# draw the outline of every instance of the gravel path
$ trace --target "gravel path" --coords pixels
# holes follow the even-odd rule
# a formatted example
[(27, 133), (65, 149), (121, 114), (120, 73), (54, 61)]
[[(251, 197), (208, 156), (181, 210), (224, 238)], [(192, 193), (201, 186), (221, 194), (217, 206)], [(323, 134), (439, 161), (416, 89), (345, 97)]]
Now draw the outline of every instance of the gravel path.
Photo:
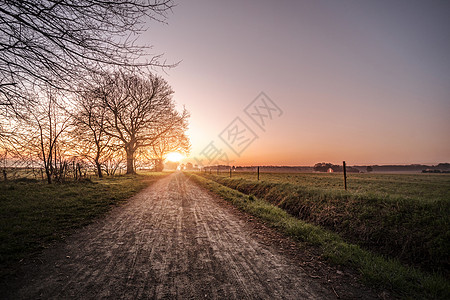
[(12, 299), (61, 299), (66, 298), (91, 299), (331, 299), (336, 297), (332, 290), (305, 274), (302, 268), (290, 258), (276, 250), (274, 246), (259, 239), (254, 232), (255, 228), (248, 224), (245, 219), (208, 192), (193, 183), (183, 173), (174, 173), (158, 181), (135, 196), (126, 204), (116, 208), (105, 218), (79, 231), (67, 239), (65, 243), (44, 252), (39, 259), (40, 263), (26, 266), (22, 277), (11, 284), (6, 297)]

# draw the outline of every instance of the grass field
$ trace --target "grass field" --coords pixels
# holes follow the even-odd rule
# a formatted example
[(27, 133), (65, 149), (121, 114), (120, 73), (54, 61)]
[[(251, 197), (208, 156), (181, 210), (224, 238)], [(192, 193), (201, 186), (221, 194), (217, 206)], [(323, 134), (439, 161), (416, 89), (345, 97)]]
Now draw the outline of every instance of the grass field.
[[(201, 174), (202, 176), (191, 175), (192, 179), (244, 211), (258, 217), (268, 224), (278, 229), (287, 235), (299, 240), (307, 242), (318, 247), (322, 252), (322, 256), (335, 263), (353, 267), (360, 272), (364, 281), (371, 285), (392, 291), (396, 296), (406, 299), (450, 299), (450, 281), (443, 276), (438, 274), (425, 272), (413, 267), (402, 264), (399, 260), (386, 257), (364, 249), (343, 239), (340, 234), (297, 218), (288, 213), (283, 209), (272, 204), (260, 197), (243, 193), (219, 183), (220, 182), (228, 182), (225, 177)], [(245, 182), (245, 179), (235, 179), (234, 182)], [(241, 184), (241, 188), (247, 185)], [(266, 184), (259, 187), (267, 187)]]
[(63, 239), (75, 229), (87, 224), (96, 218), (109, 211), (112, 206), (120, 204), (144, 187), (167, 173), (149, 173), (147, 174), (111, 177), (50, 185), (44, 182), (25, 178), (0, 182), (0, 276), (4, 276), (8, 271), (9, 267), (20, 259), (26, 258), (51, 244), (54, 241)]
[(262, 198), (285, 210), (295, 217), (331, 230), (350, 242), (380, 254), (401, 260), (406, 264), (417, 266), (429, 272), (439, 272), (448, 278), (450, 265), (448, 253), (450, 248), (450, 175), (418, 174), (349, 174), (348, 179), (349, 191), (344, 191), (342, 174), (294, 173), (261, 173), (258, 182), (255, 173), (233, 173), (231, 179), (228, 172), (219, 175), (201, 174), (208, 178), (246, 194)]
[[(374, 194), (380, 197), (415, 199), (421, 201), (447, 200), (450, 201), (450, 174), (391, 174), (369, 173), (347, 173), (347, 179), (348, 191), (354, 194)], [(344, 190), (343, 173), (260, 173), (260, 181), (266, 182), (288, 183), (300, 186), (316, 188), (326, 191)], [(257, 180), (256, 173), (238, 172), (233, 172), (232, 178), (241, 178), (251, 180)], [(229, 177), (229, 173), (223, 173), (219, 176)]]

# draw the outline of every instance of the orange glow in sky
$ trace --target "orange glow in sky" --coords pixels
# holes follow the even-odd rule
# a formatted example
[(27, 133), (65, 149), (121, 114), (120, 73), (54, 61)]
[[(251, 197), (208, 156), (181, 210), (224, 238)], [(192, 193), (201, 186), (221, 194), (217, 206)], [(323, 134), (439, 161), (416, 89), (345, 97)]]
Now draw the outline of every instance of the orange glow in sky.
[(167, 154), (166, 159), (167, 161), (176, 162), (180, 162), (184, 157), (183, 155), (177, 152), (171, 152)]

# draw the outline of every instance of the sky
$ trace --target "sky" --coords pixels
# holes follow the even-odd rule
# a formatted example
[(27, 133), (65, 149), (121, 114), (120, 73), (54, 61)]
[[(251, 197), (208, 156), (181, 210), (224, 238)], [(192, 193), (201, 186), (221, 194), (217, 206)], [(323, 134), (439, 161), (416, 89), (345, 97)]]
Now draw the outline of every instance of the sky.
[(313, 165), (318, 162), (341, 163), (344, 159), (349, 165), (366, 164), (398, 164), (450, 162), (450, 1), (381, 0), (373, 1), (356, 0), (266, 1), (223, 1), (189, 0), (179, 1), (167, 18), (167, 24), (150, 23), (149, 28), (140, 38), (142, 42), (153, 45), (152, 53), (163, 54), (168, 63), (180, 62), (177, 67), (159, 72), (171, 85), (175, 91), (174, 98), (180, 108), (184, 106), (191, 112), (189, 134), (192, 145), (190, 155), (184, 160), (195, 164), (268, 165)]

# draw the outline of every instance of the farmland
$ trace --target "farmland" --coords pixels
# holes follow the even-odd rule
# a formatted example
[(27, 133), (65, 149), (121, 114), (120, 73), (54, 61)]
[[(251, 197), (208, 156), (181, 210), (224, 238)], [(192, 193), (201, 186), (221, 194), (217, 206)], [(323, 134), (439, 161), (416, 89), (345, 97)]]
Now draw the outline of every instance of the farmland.
[[(352, 195), (362, 194), (369, 194), (376, 195), (383, 198), (404, 198), (422, 201), (450, 200), (450, 175), (444, 174), (410, 174), (348, 173), (347, 178), (348, 190)], [(260, 173), (260, 182), (283, 183), (287, 183), (308, 188), (319, 189), (323, 191), (337, 192), (344, 189), (343, 178), (342, 173)], [(246, 172), (233, 172), (232, 177), (234, 179), (239, 178), (249, 180), (256, 180), (256, 173)], [(230, 176), (228, 172), (219, 174), (224, 177)]]
[(248, 195), (252, 195), (265, 200), (285, 210), (292, 215), (309, 223), (323, 227), (337, 233), (347, 241), (390, 258), (396, 258), (408, 265), (413, 265), (430, 272), (438, 272), (447, 277), (449, 268), (448, 253), (450, 246), (450, 175), (412, 174), (348, 174), (348, 192), (343, 189), (342, 174), (300, 173), (296, 174), (262, 173), (258, 182), (255, 173), (234, 173), (229, 179), (229, 173), (216, 175), (202, 174), (203, 176)]

